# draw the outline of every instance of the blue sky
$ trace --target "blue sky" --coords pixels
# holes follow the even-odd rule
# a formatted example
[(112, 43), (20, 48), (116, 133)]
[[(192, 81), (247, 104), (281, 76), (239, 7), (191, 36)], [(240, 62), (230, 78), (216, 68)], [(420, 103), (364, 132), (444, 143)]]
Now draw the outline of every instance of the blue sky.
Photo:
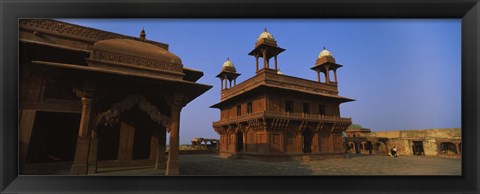
[(60, 19), (66, 22), (137, 37), (144, 26), (148, 39), (169, 44), (169, 50), (181, 58), (184, 66), (203, 71), (205, 75), (197, 82), (213, 85), (213, 88), (186, 106), (181, 113), (180, 144), (188, 144), (193, 137), (219, 138), (210, 125), (219, 119), (219, 110), (208, 108), (220, 100), (220, 81), (215, 77), (228, 56), (241, 75), (237, 80), (237, 84), (253, 76), (255, 71), (255, 58), (246, 54), (252, 50), (259, 34), (266, 28), (275, 38), (279, 46), (287, 50), (278, 56), (278, 66), (284, 74), (308, 79), (316, 80), (316, 73), (310, 69), (324, 46), (332, 53), (338, 63), (344, 66), (337, 71), (340, 95), (354, 99), (357, 101), (341, 104), (341, 117), (351, 117), (354, 122), (374, 131), (461, 127), (461, 21), (457, 19), (427, 19), (366, 20), (354, 19), (350, 20), (322, 19), (215, 19)]

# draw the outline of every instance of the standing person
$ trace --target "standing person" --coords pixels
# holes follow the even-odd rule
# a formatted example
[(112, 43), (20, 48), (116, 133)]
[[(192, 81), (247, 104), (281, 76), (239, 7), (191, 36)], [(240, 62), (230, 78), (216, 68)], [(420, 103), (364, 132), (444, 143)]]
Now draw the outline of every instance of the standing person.
[(392, 155), (395, 157), (397, 157), (397, 150), (396, 146), (393, 146), (392, 151)]

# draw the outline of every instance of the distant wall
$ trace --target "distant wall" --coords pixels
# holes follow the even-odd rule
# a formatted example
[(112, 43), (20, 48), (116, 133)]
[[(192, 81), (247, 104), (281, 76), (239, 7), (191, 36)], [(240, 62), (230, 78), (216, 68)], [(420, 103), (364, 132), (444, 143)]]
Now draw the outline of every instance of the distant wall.
[(442, 155), (442, 147), (440, 144), (443, 142), (450, 142), (454, 145), (458, 146), (458, 150), (456, 155), (451, 155), (445, 154), (445, 156), (451, 156), (453, 157), (461, 155), (461, 128), (436, 128), (434, 129), (427, 129), (405, 130), (385, 131), (373, 132), (366, 135), (367, 137), (388, 138), (388, 147), (390, 150), (393, 146), (397, 146), (398, 154), (403, 155), (415, 155), (414, 150), (416, 145), (421, 145), (423, 148), (423, 155), (430, 156), (435, 156)]

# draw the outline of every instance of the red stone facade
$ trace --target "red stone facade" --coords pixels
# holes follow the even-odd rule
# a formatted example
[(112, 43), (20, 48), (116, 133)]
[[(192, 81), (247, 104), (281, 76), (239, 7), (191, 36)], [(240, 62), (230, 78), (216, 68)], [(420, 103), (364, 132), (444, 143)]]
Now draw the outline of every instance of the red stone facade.
[[(139, 37), (131, 37), (53, 20), (39, 19), (20, 19), (19, 24), (19, 45), (20, 63), (19, 106), (20, 174), (39, 174), (67, 170), (73, 175), (95, 174), (102, 167), (141, 166), (155, 166), (155, 169), (168, 175), (175, 175), (179, 174), (178, 153), (180, 112), (189, 102), (208, 90), (212, 86), (195, 83), (204, 73), (184, 67), (179, 57), (169, 52), (167, 44), (146, 40), (146, 33), (142, 30)], [(165, 152), (167, 131), (170, 132), (168, 159)]]
[[(295, 159), (304, 160), (317, 159), (342, 156), (345, 151), (342, 134), (352, 122), (350, 118), (341, 118), (339, 104), (353, 100), (338, 95), (338, 88), (336, 71), (341, 65), (335, 63), (333, 56), (326, 50), (322, 51), (321, 55), (312, 69), (318, 73), (319, 77), (318, 81), (314, 81), (285, 75), (278, 70), (277, 56), (286, 49), (278, 47), (271, 34), (266, 31), (259, 37), (254, 49), (248, 54), (255, 57), (256, 63), (256, 75), (237, 85), (235, 79), (239, 74), (231, 68), (233, 64), (228, 60), (223, 66), (222, 70), (218, 76), (222, 80), (221, 101), (211, 107), (220, 109), (220, 120), (213, 123), (213, 127), (220, 136), (220, 157), (233, 158), (237, 157), (259, 159), (268, 161), (273, 160)], [(229, 87), (222, 83), (226, 80), (234, 80), (234, 85)], [(323, 81), (319, 78), (321, 73), (328, 79)], [(274, 66), (270, 67), (270, 58), (274, 58)], [(259, 63), (259, 58), (263, 58), (263, 69)], [(328, 78), (331, 70), (334, 74), (334, 78)], [(233, 79), (231, 76), (233, 72), (237, 74)], [(230, 67), (228, 71), (225, 67)]]

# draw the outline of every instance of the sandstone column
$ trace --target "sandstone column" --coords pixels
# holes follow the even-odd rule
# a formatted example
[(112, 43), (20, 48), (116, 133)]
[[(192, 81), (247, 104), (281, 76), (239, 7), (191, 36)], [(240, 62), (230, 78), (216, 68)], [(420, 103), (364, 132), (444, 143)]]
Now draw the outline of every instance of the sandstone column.
[(21, 111), (20, 124), (19, 143), (20, 159), (19, 157), (20, 163), (20, 170), (22, 170), (25, 163), (28, 152), (29, 145), (31, 138), (32, 131), (34, 124), (36, 114), (36, 110), (23, 110)]
[(167, 164), (166, 175), (178, 175), (179, 173), (179, 163), (178, 159), (179, 149), (179, 130), (180, 118), (180, 114), (182, 107), (177, 104), (173, 104), (175, 105), (171, 105), (171, 117), (172, 121), (170, 125), (170, 133), (169, 146), (168, 159)]
[(166, 143), (166, 129), (162, 129), (159, 131), (158, 138), (158, 147), (156, 157), (155, 170), (161, 171), (165, 171), (166, 169), (166, 155), (165, 151)]
[(264, 62), (264, 69), (268, 68), (267, 64), (266, 51), (265, 49), (262, 49), (262, 51)]
[(259, 58), (258, 54), (255, 54), (256, 62), (256, 71), (257, 73), (259, 69), (258, 62), (258, 58)]
[(79, 130), (78, 132), (78, 136), (75, 154), (73, 164), (71, 168), (71, 174), (76, 175), (86, 175), (88, 171), (88, 162), (89, 162), (88, 158), (90, 154), (89, 153), (90, 142), (91, 138), (89, 136), (89, 132), (92, 127), (92, 121), (93, 113), (92, 115), (93, 103), (93, 99), (88, 97), (82, 97), (82, 111)]
[(459, 147), (459, 143), (455, 143), (456, 153), (457, 155), (461, 155)]
[(93, 174), (97, 173), (97, 159), (98, 147), (98, 143), (99, 139), (98, 139), (96, 131), (92, 130), (91, 129), (91, 134), (89, 150), (88, 161), (88, 168), (87, 173), (89, 174)]
[(274, 58), (274, 62), (275, 70), (278, 71), (277, 64), (277, 54), (275, 54)]

